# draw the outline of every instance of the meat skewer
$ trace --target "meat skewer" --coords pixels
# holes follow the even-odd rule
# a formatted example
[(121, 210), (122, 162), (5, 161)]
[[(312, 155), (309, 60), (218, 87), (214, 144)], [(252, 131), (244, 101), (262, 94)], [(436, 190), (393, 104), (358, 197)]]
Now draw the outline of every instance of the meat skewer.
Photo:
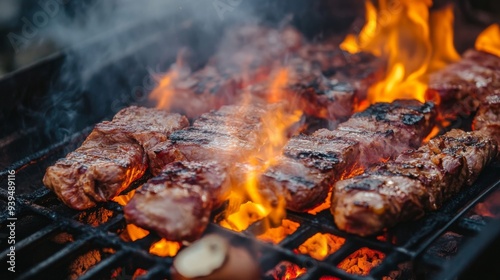
[(412, 220), (421, 217), (425, 212), (438, 209), (445, 201), (464, 187), (471, 185), (485, 166), (494, 158), (497, 152), (497, 143), (481, 131), (467, 132), (459, 130), (453, 130), (434, 139), (417, 150), (406, 151), (397, 158), (370, 170), (362, 175), (342, 181), (337, 182), (334, 187), (334, 194), (332, 198), (331, 211), (337, 226), (342, 230), (363, 236), (371, 235), (379, 232), (384, 228), (393, 226), (400, 222)]
[(125, 189), (135, 180), (143, 176), (148, 167), (149, 163), (146, 153), (156, 145), (167, 140), (168, 135), (172, 132), (185, 127), (189, 124), (186, 118), (178, 114), (173, 114), (157, 110), (132, 106), (124, 109), (117, 113), (112, 121), (105, 121), (96, 125), (94, 129), (80, 147), (48, 168), (43, 179), (45, 186), (54, 191), (65, 204), (74, 209), (83, 210), (94, 206), (98, 202), (103, 202), (111, 199)]
[(287, 208), (294, 211), (303, 212), (318, 206), (326, 199), (328, 192), (335, 181), (340, 180), (346, 171), (352, 169), (358, 164), (363, 167), (378, 162), (382, 159), (394, 156), (409, 148), (418, 147), (423, 139), (430, 131), (434, 125), (435, 110), (432, 103), (423, 104), (414, 100), (401, 100), (391, 103), (376, 103), (364, 111), (353, 115), (349, 120), (339, 125), (337, 129), (333, 131), (322, 129), (309, 136), (303, 136), (293, 137), (286, 146), (283, 153), (269, 169), (262, 176), (259, 183), (261, 191), (272, 200), (278, 200), (280, 196), (285, 198)]

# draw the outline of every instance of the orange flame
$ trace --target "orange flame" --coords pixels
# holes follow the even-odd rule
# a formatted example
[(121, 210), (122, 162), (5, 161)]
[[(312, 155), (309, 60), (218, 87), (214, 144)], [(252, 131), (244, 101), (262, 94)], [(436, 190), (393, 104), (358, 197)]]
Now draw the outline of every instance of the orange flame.
[(500, 24), (493, 24), (484, 30), (478, 37), (475, 43), (475, 48), (478, 50), (490, 53), (500, 57)]
[(159, 84), (150, 94), (149, 98), (156, 101), (156, 108), (163, 109), (169, 109), (171, 105), (171, 102), (175, 92), (174, 87), (174, 81), (179, 77), (179, 73), (176, 68), (172, 68), (169, 72), (159, 80)]
[[(292, 111), (282, 102), (275, 107), (267, 112), (261, 117), (262, 121), (262, 127), (257, 136), (257, 146), (260, 147), (244, 157), (243, 163), (248, 167), (245, 176), (243, 186), (233, 186), (233, 190), (230, 196), (226, 219), (220, 223), (224, 227), (237, 231), (241, 231), (247, 228), (251, 223), (264, 218), (269, 222), (271, 226), (280, 225), (282, 220), (286, 216), (285, 206), (285, 202), (283, 198), (279, 198), (276, 203), (272, 202), (260, 193), (258, 180), (265, 170), (274, 163), (275, 159), (281, 154), (283, 148), (287, 142), (290, 127), (300, 120), (302, 114), (299, 110)], [(268, 98), (267, 102), (272, 103), (283, 100), (284, 92), (284, 88), (288, 81), (288, 70), (285, 68), (279, 70), (270, 83)], [(250, 104), (251, 99), (243, 99), (244, 106)], [(249, 202), (241, 203), (249, 199)]]
[(433, 13), (428, 13), (433, 0), (402, 0), (398, 1), (384, 0), (378, 0), (376, 7), (371, 0), (366, 0), (366, 23), (357, 37), (351, 34), (347, 36), (340, 47), (351, 53), (363, 51), (368, 52), (386, 59), (388, 63), (385, 79), (373, 85), (368, 91), (368, 99), (369, 103), (382, 102), (390, 102), (398, 98), (424, 100), (425, 93), (427, 86), (427, 75), (451, 62), (458, 60), (459, 56), (453, 46), (453, 7), (449, 6)]

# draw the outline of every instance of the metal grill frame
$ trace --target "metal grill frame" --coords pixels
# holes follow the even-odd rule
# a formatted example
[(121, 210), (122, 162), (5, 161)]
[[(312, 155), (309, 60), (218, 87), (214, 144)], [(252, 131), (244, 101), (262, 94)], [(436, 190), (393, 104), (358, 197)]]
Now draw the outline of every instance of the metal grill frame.
[[(374, 237), (364, 238), (340, 231), (334, 224), (328, 209), (315, 214), (288, 212), (286, 218), (300, 224), (298, 229), (279, 243), (275, 245), (255, 239), (255, 229), (260, 227), (261, 220), (253, 224), (245, 231), (240, 233), (225, 229), (214, 223), (209, 224), (207, 233), (218, 233), (236, 242), (253, 248), (258, 251), (260, 265), (263, 273), (271, 270), (282, 261), (286, 261), (308, 270), (298, 279), (318, 279), (322, 276), (332, 276), (344, 279), (379, 279), (398, 268), (398, 264), (410, 262), (416, 275), (424, 270), (432, 269), (445, 274), (447, 262), (438, 258), (426, 256), (426, 251), (440, 236), (449, 231), (473, 238), (483, 230), (487, 223), (474, 220), (464, 217), (467, 212), (492, 191), (500, 186), (500, 163), (495, 163), (487, 167), (473, 186), (464, 190), (448, 202), (438, 211), (429, 214), (417, 222), (403, 224), (386, 232), (387, 240), (391, 240), (411, 224), (411, 237), (399, 244), (378, 240)], [(56, 199), (54, 194), (44, 187), (41, 182), (29, 182), (40, 187), (34, 192), (16, 197), (16, 206), (18, 221), (30, 215), (49, 220), (49, 224), (25, 238), (16, 242), (16, 252), (20, 253), (31, 245), (40, 242), (50, 234), (57, 231), (63, 231), (75, 236), (74, 241), (67, 244), (60, 250), (43, 261), (34, 265), (30, 270), (17, 273), (17, 279), (35, 279), (42, 273), (52, 273), (51, 269), (64, 259), (77, 254), (82, 247), (90, 245), (100, 248), (113, 248), (116, 252), (98, 263), (83, 274), (79, 279), (99, 279), (109, 277), (112, 268), (124, 267), (128, 263), (146, 269), (148, 273), (137, 279), (161, 279), (168, 278), (173, 259), (168, 257), (160, 257), (150, 254), (148, 250), (152, 244), (160, 239), (156, 234), (152, 233), (142, 239), (132, 242), (126, 242), (119, 237), (117, 230), (123, 230), (126, 224), (121, 206), (113, 201), (97, 206), (114, 212), (113, 218), (96, 227), (83, 223), (77, 219), (81, 211), (68, 218), (64, 210), (51, 210), (53, 205), (60, 209), (69, 209)], [(63, 155), (64, 151), (79, 145), (90, 131), (89, 127), (67, 139), (16, 163), (0, 173), (3, 177), (10, 170), (22, 171), (26, 166), (46, 165), (52, 163), (49, 155), (56, 156)], [(357, 250), (364, 247), (385, 253), (383, 261), (366, 276), (361, 276), (349, 274), (337, 267), (340, 262)], [(297, 254), (294, 250), (309, 238), (319, 232), (346, 238), (341, 248), (321, 261), (306, 255)], [(1, 213), (0, 218), (0, 225), (5, 226), (8, 218), (7, 213)], [(6, 201), (8, 195), (6, 189), (0, 189), (0, 199)], [(8, 249), (0, 253), (0, 261), (6, 262)], [(133, 184), (132, 189), (144, 182), (145, 178)], [(85, 211), (91, 213), (95, 208)], [(263, 274), (263, 279), (270, 279)], [(44, 206), (48, 200), (50, 205)]]

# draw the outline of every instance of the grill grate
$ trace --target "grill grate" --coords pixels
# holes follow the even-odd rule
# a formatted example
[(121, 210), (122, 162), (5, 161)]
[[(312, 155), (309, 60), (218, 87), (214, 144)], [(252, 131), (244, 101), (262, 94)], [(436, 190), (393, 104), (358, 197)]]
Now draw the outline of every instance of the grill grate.
[[(446, 262), (432, 257), (425, 257), (426, 250), (446, 232), (454, 232), (461, 235), (474, 238), (488, 223), (464, 217), (466, 213), (479, 201), (500, 185), (500, 163), (495, 163), (488, 167), (473, 186), (463, 191), (452, 199), (441, 209), (416, 222), (403, 224), (385, 233), (385, 241), (373, 237), (365, 238), (346, 234), (336, 228), (328, 209), (315, 214), (287, 212), (287, 219), (300, 224), (297, 230), (283, 239), (279, 244), (275, 245), (258, 240), (254, 237), (261, 222), (257, 222), (241, 233), (231, 231), (212, 223), (206, 231), (220, 234), (235, 242), (246, 244), (259, 252), (259, 262), (264, 273), (275, 268), (283, 260), (308, 270), (298, 279), (319, 279), (323, 276), (332, 276), (344, 279), (379, 279), (397, 269), (400, 264), (410, 262), (417, 274), (420, 268), (431, 268), (442, 273)], [(78, 279), (99, 279), (110, 278), (112, 272), (118, 268), (122, 268), (122, 274), (113, 276), (119, 279), (132, 279), (130, 274), (138, 268), (145, 269), (145, 273), (136, 279), (163, 279), (169, 277), (169, 268), (172, 264), (173, 258), (152, 255), (147, 251), (153, 243), (161, 239), (153, 233), (134, 242), (124, 241), (119, 235), (126, 226), (121, 205), (110, 201), (99, 208), (81, 212), (70, 210), (55, 198), (54, 194), (40, 184), (46, 167), (81, 143), (90, 130), (86, 129), (61, 142), (12, 165), (16, 171), (16, 213), (17, 221), (16, 254), (18, 258), (27, 254), (37, 255), (37, 245), (57, 233), (63, 232), (71, 235), (71, 241), (61, 245), (57, 250), (35, 263), (20, 264), (15, 275), (19, 279), (40, 279), (41, 275), (53, 275), (65, 261), (90, 248), (109, 251), (104, 258), (93, 265)], [(339, 263), (357, 250), (364, 247), (384, 253), (386, 258), (366, 276), (351, 275), (338, 267)], [(339, 249), (321, 261), (307, 255), (298, 254), (294, 250), (316, 233), (331, 234), (345, 239), (345, 243)], [(104, 212), (109, 214), (109, 220), (95, 227), (80, 220), (83, 215), (97, 215)], [(1, 231), (7, 231), (8, 216), (5, 212), (0, 215)], [(0, 189), (0, 203), (6, 204), (8, 197), (6, 189)], [(2, 247), (1, 262), (5, 265), (9, 250)], [(33, 227), (22, 228), (23, 222)], [(273, 279), (268, 275), (263, 275), (263, 279)], [(31, 221), (46, 221), (41, 224)], [(138, 182), (132, 187), (136, 187), (142, 182)]]

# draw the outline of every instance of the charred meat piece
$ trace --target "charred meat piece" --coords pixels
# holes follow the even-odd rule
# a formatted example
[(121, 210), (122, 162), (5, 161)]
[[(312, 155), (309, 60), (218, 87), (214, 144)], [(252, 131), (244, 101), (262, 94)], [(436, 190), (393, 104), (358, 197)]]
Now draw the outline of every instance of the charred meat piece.
[(163, 237), (173, 241), (191, 241), (199, 238), (208, 225), (212, 209), (219, 207), (229, 194), (230, 189), (229, 180), (225, 170), (216, 162), (177, 162), (166, 165), (159, 175), (151, 179), (138, 190), (130, 202), (125, 206), (124, 210), (127, 221), (149, 230), (153, 230)]
[(221, 74), (214, 66), (207, 66), (185, 77), (176, 78), (172, 85), (168, 85), (164, 88), (160, 87), (155, 89), (153, 93), (159, 95), (170, 93), (175, 96), (170, 97), (168, 107), (172, 111), (180, 113), (185, 115), (189, 118), (196, 118), (210, 110), (217, 109), (224, 105), (235, 103), (237, 99), (237, 93), (242, 87), (242, 81), (240, 77), (233, 75)]
[(267, 193), (269, 188), (275, 196), (284, 196), (286, 200), (288, 209), (301, 212), (313, 208), (326, 199), (330, 187), (338, 180), (347, 175), (345, 173), (359, 165), (366, 166), (380, 161), (380, 159), (394, 156), (409, 148), (418, 146), (422, 140), (432, 129), (435, 110), (431, 103), (423, 104), (417, 101), (400, 100), (392, 103), (379, 103), (372, 106), (363, 112), (354, 115), (346, 122), (341, 124), (337, 130), (331, 131), (322, 129), (309, 136), (293, 137), (285, 147), (283, 156), (265, 172), (260, 181), (260, 188)]
[[(280, 98), (290, 101), (296, 108), (302, 110), (306, 115), (325, 119), (331, 122), (330, 126), (335, 127), (337, 123), (344, 121), (351, 115), (354, 110), (355, 101), (366, 98), (368, 87), (383, 77), (383, 66), (380, 59), (366, 54), (346, 54), (337, 47), (328, 45), (321, 47), (306, 46), (300, 50), (299, 54), (288, 59), (281, 69), (286, 69), (286, 74), (281, 77), (284, 83), (283, 88), (276, 89), (274, 82), (275, 78), (260, 84), (254, 84), (244, 90), (264, 99), (275, 99), (276, 90), (281, 90)], [(366, 63), (371, 71), (362, 68)], [(351, 68), (362, 69), (356, 72)]]
[(126, 188), (135, 180), (141, 177), (148, 167), (148, 161), (146, 151), (155, 145), (166, 140), (168, 135), (173, 131), (189, 125), (187, 119), (177, 114), (171, 114), (153, 109), (142, 108), (133, 106), (124, 109), (117, 113), (112, 121), (107, 121), (97, 124), (92, 132), (79, 148), (69, 154), (63, 159), (58, 160), (54, 165), (47, 168), (43, 181), (48, 188), (54, 191), (63, 202), (70, 207), (77, 209), (85, 209), (95, 206), (96, 202), (106, 201), (117, 195)]
[(151, 164), (153, 174), (157, 174), (160, 169), (168, 163), (179, 160), (198, 161), (215, 160), (222, 163), (240, 162), (246, 155), (260, 146), (258, 134), (262, 133), (262, 117), (267, 113), (282, 105), (278, 104), (270, 105), (228, 106), (224, 106), (220, 109), (203, 115), (190, 127), (172, 133), (168, 142), (161, 143), (152, 149), (149, 153), (150, 158), (153, 159)]
[(216, 110), (225, 105), (234, 104), (240, 97), (240, 90), (250, 85), (267, 80), (272, 70), (278, 67), (281, 61), (289, 54), (296, 51), (302, 44), (303, 39), (300, 33), (292, 28), (284, 28), (282, 31), (258, 26), (246, 26), (230, 30), (224, 37), (216, 54), (205, 67), (189, 75), (184, 73), (175, 78), (166, 88), (158, 88), (154, 91), (170, 91), (176, 96), (169, 99), (168, 109), (184, 114), (190, 118), (195, 118), (212, 110)]
[(466, 132), (459, 130), (453, 130), (442, 136), (439, 136), (417, 150), (411, 150), (403, 153), (396, 159), (369, 170), (365, 174), (335, 183), (332, 200), (331, 211), (337, 225), (342, 230), (363, 236), (371, 235), (379, 232), (386, 227), (390, 227), (400, 222), (416, 219), (423, 215), (427, 211), (437, 210), (448, 199), (465, 186), (472, 184), (482, 170), (492, 159), (497, 153), (497, 144), (480, 131)]
[[(500, 90), (497, 89), (496, 93), (491, 94), (484, 98), (474, 119), (473, 126), (475, 130), (479, 130), (489, 135), (500, 145)], [(499, 151), (499, 157), (500, 155), (500, 149)]]
[(458, 62), (450, 65), (441, 70), (430, 75), (429, 88), (426, 94), (428, 99), (436, 99), (440, 100), (440, 109), (446, 117), (455, 117), (458, 115), (463, 115), (467, 116), (476, 111), (484, 98), (494, 92), (500, 85), (500, 57), (487, 53), (474, 50), (469, 50), (464, 55), (462, 59)]
[(366, 98), (369, 87), (384, 77), (385, 73), (385, 61), (369, 53), (363, 52), (352, 54), (341, 49), (337, 46), (326, 43), (323, 44), (311, 44), (304, 47), (299, 51), (300, 57), (314, 65), (319, 67), (323, 75), (330, 80), (349, 84), (355, 91), (356, 97), (361, 100)]

